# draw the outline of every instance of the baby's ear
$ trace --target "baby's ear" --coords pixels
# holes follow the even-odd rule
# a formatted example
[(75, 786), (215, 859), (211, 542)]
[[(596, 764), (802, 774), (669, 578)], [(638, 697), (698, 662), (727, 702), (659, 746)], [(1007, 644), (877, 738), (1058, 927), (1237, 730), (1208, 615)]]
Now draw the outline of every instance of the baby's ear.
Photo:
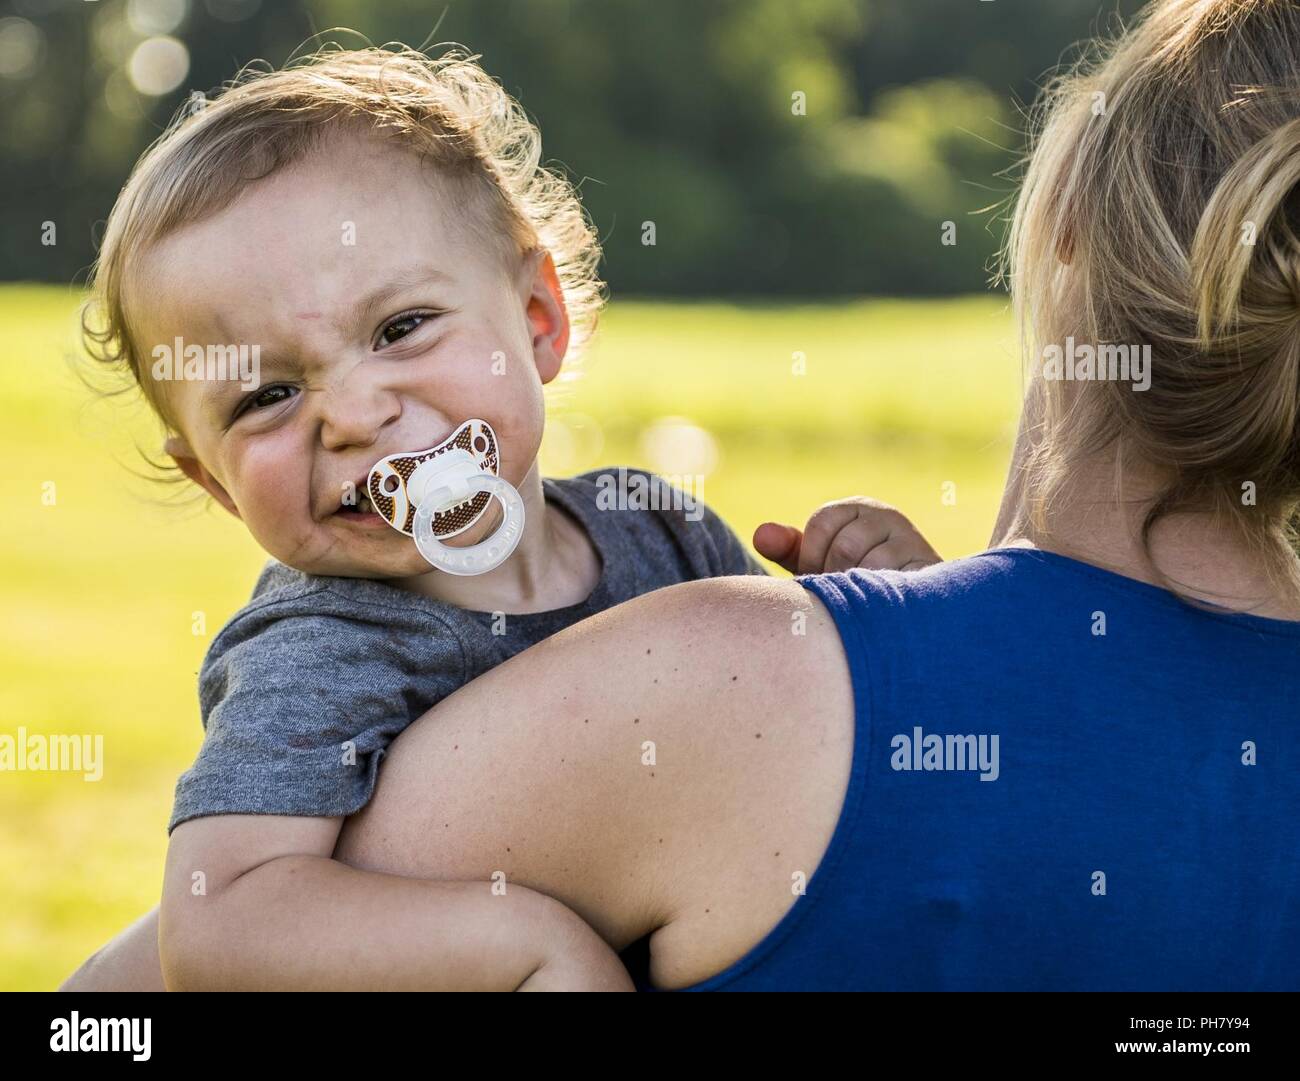
[(178, 435), (169, 435), (164, 442), (163, 450), (176, 464), (189, 479), (209, 493), (212, 497), (234, 516), (240, 518), (239, 512), (234, 502), (221, 484), (205, 469), (184, 438)]
[(558, 375), (568, 346), (570, 326), (563, 292), (550, 250), (538, 248), (529, 253), (524, 260), (528, 292), (526, 312), (533, 339), (534, 361), (543, 383), (549, 383)]

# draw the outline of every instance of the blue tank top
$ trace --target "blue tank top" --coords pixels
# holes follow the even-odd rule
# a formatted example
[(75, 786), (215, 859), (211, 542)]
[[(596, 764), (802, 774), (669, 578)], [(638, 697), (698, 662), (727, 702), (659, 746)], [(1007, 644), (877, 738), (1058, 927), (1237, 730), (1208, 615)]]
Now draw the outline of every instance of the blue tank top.
[(1001, 549), (913, 573), (855, 571), (799, 578), (831, 611), (848, 656), (856, 704), (856, 733), (849, 789), (829, 847), (801, 897), (760, 944), (734, 965), (690, 990), (904, 989), (1155, 990), (1296, 989), (1300, 984), (1300, 623), (1193, 609), (1166, 591), (1056, 554), (1024, 549)]

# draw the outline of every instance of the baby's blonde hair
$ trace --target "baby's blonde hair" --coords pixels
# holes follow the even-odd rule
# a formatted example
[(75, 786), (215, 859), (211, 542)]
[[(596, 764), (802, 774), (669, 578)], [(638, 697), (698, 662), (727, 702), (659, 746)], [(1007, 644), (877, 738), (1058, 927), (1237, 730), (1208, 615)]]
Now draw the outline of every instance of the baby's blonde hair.
[(1082, 342), (1149, 344), (1152, 354), (1149, 389), (1136, 393), (1127, 382), (1042, 383), (1044, 420), (1025, 475), (1033, 520), (1043, 529), (1047, 507), (1075, 465), (1102, 451), (1155, 466), (1166, 480), (1143, 521), (1141, 541), (1149, 553), (1151, 527), (1171, 511), (1212, 509), (1262, 551), (1276, 545), (1278, 521), (1292, 520), (1300, 497), (1300, 59), (1300, 5), (1282, 0), (1156, 0), (1122, 38), (1102, 44), (1049, 86), (1040, 104), (1039, 128), (1003, 257), (1027, 360), (1070, 336)]
[(83, 339), (93, 359), (126, 370), (164, 423), (168, 420), (152, 381), (141, 368), (145, 357), (132, 337), (129, 312), (142, 299), (132, 296), (136, 258), (172, 231), (223, 210), (250, 184), (303, 158), (335, 130), (347, 127), (388, 137), (420, 154), (467, 204), (455, 218), (491, 252), (504, 258), (542, 247), (552, 255), (570, 321), (568, 360), (578, 357), (594, 331), (605, 292), (598, 276), (599, 242), (573, 186), (561, 174), (541, 165), (540, 132), (516, 101), (459, 46), (435, 58), (407, 47), (346, 50), (326, 47), (274, 71), (246, 69), (212, 99), (182, 106), (165, 131), (141, 156), (108, 217), (82, 318)]

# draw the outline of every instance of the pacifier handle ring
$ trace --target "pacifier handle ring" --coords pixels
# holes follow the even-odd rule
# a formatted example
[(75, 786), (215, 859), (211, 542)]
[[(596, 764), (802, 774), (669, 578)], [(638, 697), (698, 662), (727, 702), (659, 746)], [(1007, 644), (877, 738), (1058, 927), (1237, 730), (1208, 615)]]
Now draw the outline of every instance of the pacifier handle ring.
[(473, 494), (486, 493), (496, 498), (503, 508), (503, 520), (491, 536), (471, 546), (454, 548), (442, 542), (433, 532), (432, 524), (434, 515), (432, 500), (427, 500), (416, 509), (413, 525), (414, 540), (421, 554), (432, 566), (447, 573), (464, 576), (483, 573), (496, 567), (512, 554), (522, 536), (524, 520), (524, 503), (517, 490), (502, 478), (485, 472), (466, 477), (466, 484)]

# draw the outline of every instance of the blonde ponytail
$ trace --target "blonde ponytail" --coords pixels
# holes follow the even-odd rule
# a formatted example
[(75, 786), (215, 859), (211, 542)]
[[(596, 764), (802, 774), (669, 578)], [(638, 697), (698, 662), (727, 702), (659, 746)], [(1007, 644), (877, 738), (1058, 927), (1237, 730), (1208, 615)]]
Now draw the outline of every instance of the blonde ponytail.
[(1211, 511), (1231, 525), (1283, 576), (1279, 539), (1288, 523), (1293, 544), (1300, 478), (1300, 5), (1282, 0), (1156, 0), (1127, 33), (1100, 46), (1049, 87), (1038, 107), (1038, 132), (1013, 217), (1003, 264), (1020, 321), (1026, 361), (1069, 336), (1088, 343), (1134, 343), (1150, 349), (1149, 387), (1119, 381), (1037, 383), (1041, 421), (1023, 480), (1032, 522), (1050, 536), (1052, 502), (1075, 466), (1106, 450), (1122, 463), (1136, 457), (1162, 478), (1140, 533), (1149, 557), (1152, 526), (1179, 510)]

